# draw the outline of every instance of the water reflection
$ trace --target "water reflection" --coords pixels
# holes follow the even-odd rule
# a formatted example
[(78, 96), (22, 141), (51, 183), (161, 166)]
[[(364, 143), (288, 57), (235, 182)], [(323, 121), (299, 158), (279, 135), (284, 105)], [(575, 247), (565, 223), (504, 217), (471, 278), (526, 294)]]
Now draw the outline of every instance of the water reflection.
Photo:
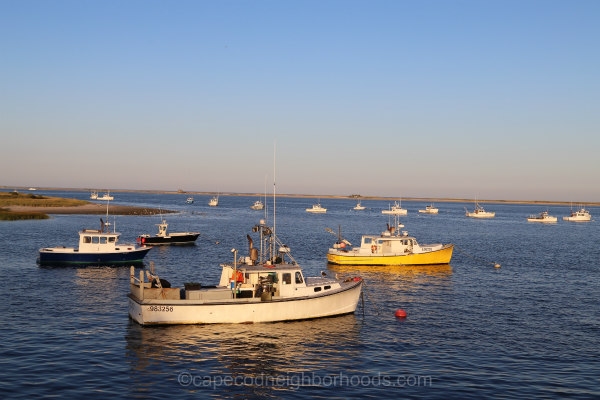
[[(247, 324), (186, 325), (151, 327), (143, 327), (130, 320), (126, 336), (126, 354), (129, 361), (132, 378), (141, 383), (155, 378), (160, 365), (173, 364), (178, 368), (168, 370), (171, 375), (185, 370), (195, 376), (278, 376), (319, 371), (325, 365), (338, 371), (351, 360), (358, 358), (362, 351), (360, 329), (360, 320), (353, 314), (338, 317), (283, 323)], [(165, 379), (173, 380), (176, 376), (165, 376)]]

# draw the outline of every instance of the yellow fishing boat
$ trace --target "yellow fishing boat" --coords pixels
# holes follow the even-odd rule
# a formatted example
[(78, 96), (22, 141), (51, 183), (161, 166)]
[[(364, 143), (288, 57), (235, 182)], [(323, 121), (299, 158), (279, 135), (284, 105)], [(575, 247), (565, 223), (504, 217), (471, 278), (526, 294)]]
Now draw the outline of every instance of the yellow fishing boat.
[(327, 263), (343, 265), (426, 265), (449, 264), (453, 250), (453, 244), (429, 244), (419, 245), (416, 239), (408, 235), (407, 231), (396, 231), (396, 227), (389, 228), (379, 235), (362, 235), (360, 246), (348, 249), (349, 241), (340, 239), (327, 252)]

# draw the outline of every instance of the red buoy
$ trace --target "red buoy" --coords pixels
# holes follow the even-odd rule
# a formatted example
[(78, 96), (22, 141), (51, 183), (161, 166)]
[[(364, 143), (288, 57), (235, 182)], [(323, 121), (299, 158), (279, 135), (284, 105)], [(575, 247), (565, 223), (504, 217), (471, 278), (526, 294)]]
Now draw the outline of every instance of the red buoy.
[(407, 317), (407, 313), (403, 310), (402, 309), (398, 309), (395, 313), (395, 316), (399, 318), (405, 318)]

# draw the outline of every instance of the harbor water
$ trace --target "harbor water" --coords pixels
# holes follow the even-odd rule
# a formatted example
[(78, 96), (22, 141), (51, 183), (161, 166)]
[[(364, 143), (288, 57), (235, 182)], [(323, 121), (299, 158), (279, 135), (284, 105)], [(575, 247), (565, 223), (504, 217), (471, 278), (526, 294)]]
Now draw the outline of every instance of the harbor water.
[[(559, 206), (484, 203), (485, 209), (497, 212), (494, 219), (480, 220), (465, 217), (465, 207), (472, 210), (473, 204), (439, 202), (439, 215), (417, 214), (425, 202), (402, 201), (409, 214), (400, 218), (405, 229), (421, 243), (454, 243), (456, 247), (450, 265), (423, 267), (344, 267), (327, 265), (325, 254), (337, 238), (325, 230), (341, 228), (343, 237), (358, 246), (361, 234), (382, 233), (390, 219), (380, 211), (389, 207), (389, 201), (361, 201), (366, 210), (352, 211), (355, 201), (346, 199), (320, 199), (327, 214), (306, 214), (315, 198), (277, 198), (276, 233), (302, 267), (305, 276), (362, 276), (365, 281), (364, 301), (354, 314), (307, 321), (261, 324), (142, 327), (128, 319), (129, 267), (40, 267), (35, 263), (40, 247), (77, 245), (79, 229), (100, 227), (100, 215), (54, 215), (48, 220), (0, 222), (0, 271), (4, 284), (0, 317), (0, 390), (3, 398), (34, 398), (57, 397), (173, 399), (202, 398), (310, 399), (389, 398), (600, 398), (600, 306), (600, 223), (573, 223), (561, 221), (571, 207)], [(194, 204), (186, 204), (186, 194), (114, 193), (114, 203), (182, 211), (166, 215), (170, 232), (202, 232), (194, 246), (158, 246), (149, 252), (144, 263), (154, 262), (158, 275), (176, 287), (193, 281), (208, 285), (218, 283), (221, 263), (233, 261), (233, 248), (246, 255), (248, 247), (246, 235), (265, 213), (249, 209), (256, 197), (220, 195), (219, 207), (208, 207), (209, 196), (195, 196)], [(160, 216), (109, 216), (124, 242), (133, 242), (140, 233), (156, 234)], [(528, 223), (525, 217), (547, 210), (560, 221), (551, 225)], [(89, 192), (39, 191), (35, 194), (89, 199)], [(406, 310), (407, 318), (394, 317), (397, 309)], [(600, 216), (600, 209), (591, 208), (593, 218)], [(268, 198), (268, 215), (273, 201)]]

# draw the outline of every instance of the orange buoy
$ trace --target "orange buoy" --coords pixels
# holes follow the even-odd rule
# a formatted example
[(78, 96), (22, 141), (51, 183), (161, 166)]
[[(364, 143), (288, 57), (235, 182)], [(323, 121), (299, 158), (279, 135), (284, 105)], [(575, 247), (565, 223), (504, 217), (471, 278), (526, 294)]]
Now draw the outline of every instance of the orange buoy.
[(403, 310), (402, 309), (398, 309), (395, 313), (395, 316), (399, 318), (405, 318), (407, 317), (407, 313)]

